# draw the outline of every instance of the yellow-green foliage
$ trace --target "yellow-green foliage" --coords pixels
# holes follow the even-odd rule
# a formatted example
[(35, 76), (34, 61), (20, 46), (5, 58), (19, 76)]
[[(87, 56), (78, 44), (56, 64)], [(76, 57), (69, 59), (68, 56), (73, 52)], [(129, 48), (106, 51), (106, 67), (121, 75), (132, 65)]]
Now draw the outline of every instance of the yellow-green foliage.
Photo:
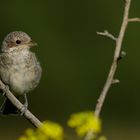
[(27, 129), (25, 133), (25, 135), (20, 137), (19, 140), (63, 140), (63, 129), (59, 124), (49, 121), (45, 121), (42, 126), (35, 130), (35, 131), (32, 129)]
[[(68, 121), (68, 126), (75, 129), (78, 136), (82, 138), (88, 134), (90, 131), (90, 133), (94, 133), (94, 138), (92, 135), (89, 140), (107, 140), (105, 136), (99, 136), (99, 134), (101, 131), (101, 120), (94, 115), (94, 112), (90, 111), (85, 111), (87, 112), (82, 112), (76, 113), (71, 115), (69, 120)], [(36, 130), (30, 129), (28, 129), (24, 132), (26, 133), (17, 140), (63, 140), (64, 138), (63, 129), (59, 124), (49, 121), (45, 121), (42, 126), (38, 128)]]
[(100, 140), (106, 140), (108, 139), (104, 136), (101, 136), (97, 139)]
[(90, 111), (86, 111), (88, 112), (83, 112), (72, 114), (68, 122), (68, 126), (69, 126), (76, 129), (77, 135), (81, 137), (85, 136), (88, 132), (94, 132), (94, 134), (99, 134), (97, 133), (101, 132), (101, 123), (100, 119), (95, 116), (94, 117), (94, 112)]

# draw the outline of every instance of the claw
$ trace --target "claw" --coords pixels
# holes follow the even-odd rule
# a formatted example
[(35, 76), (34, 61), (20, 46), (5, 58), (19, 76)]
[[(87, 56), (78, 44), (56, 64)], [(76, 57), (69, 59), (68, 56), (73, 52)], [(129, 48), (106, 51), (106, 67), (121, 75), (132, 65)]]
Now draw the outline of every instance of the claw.
[(24, 115), (27, 110), (28, 106), (25, 104), (24, 104), (20, 111), (21, 111), (20, 115), (23, 116), (23, 113)]
[(4, 89), (3, 94), (2, 92), (2, 96), (5, 96), (6, 92), (4, 92), (5, 91), (9, 90), (9, 86), (7, 85), (5, 85)]
[(26, 112), (28, 108), (28, 103), (27, 96), (28, 95), (24, 94), (24, 98), (25, 102), (22, 108), (21, 109), (21, 113), (20, 114), (21, 116)]

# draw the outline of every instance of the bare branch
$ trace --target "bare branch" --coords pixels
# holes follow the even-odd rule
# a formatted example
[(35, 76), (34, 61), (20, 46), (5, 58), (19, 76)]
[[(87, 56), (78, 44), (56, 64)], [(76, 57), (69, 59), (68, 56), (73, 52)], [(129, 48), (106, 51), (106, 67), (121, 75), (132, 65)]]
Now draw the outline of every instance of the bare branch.
[(130, 18), (129, 17), (128, 22), (140, 22), (140, 18), (136, 17), (137, 18)]
[(104, 101), (109, 90), (112, 84), (112, 82), (114, 78), (115, 73), (117, 69), (118, 59), (120, 55), (120, 54), (122, 43), (126, 29), (128, 24), (128, 20), (129, 10), (130, 8), (131, 0), (127, 0), (125, 1), (125, 5), (123, 19), (119, 34), (118, 39), (116, 41), (116, 46), (115, 48), (113, 61), (111, 67), (106, 81), (102, 91), (98, 100), (97, 105), (96, 103), (95, 114), (98, 118), (99, 117)]
[[(104, 33), (98, 32), (97, 34), (101, 35), (106, 36), (116, 41), (116, 44), (114, 52), (113, 62), (112, 62), (110, 70), (106, 81), (102, 90), (98, 99), (98, 101), (95, 108), (95, 116), (98, 117), (99, 117), (104, 103), (105, 99), (110, 88), (113, 82), (114, 83), (119, 82), (118, 80), (114, 80), (115, 73), (117, 69), (118, 61), (119, 56), (120, 58), (121, 46), (122, 48), (122, 43), (126, 29), (129, 22), (135, 21), (139, 21), (139, 18), (135, 18), (129, 19), (129, 11), (131, 3), (131, 0), (125, 0), (125, 5), (124, 10), (123, 19), (119, 34), (116, 40), (113, 35), (112, 37), (112, 34), (111, 34), (106, 31)], [(94, 135), (93, 131), (91, 135), (91, 131), (89, 131), (87, 135), (86, 135), (84, 140), (90, 140)]]
[(91, 131), (87, 132), (89, 133), (84, 137), (84, 140), (92, 140), (90, 139), (94, 137), (94, 133)]
[(99, 35), (105, 36), (115, 41), (118, 39), (115, 37), (110, 33), (106, 30), (103, 32), (97, 32), (98, 36)]
[(11, 102), (16, 108), (17, 106), (17, 108), (23, 115), (28, 121), (36, 127), (38, 127), (42, 125), (42, 123), (28, 110), (27, 109), (24, 113), (23, 110), (24, 105), (20, 102), (19, 101), (12, 93), (2, 81), (0, 79), (0, 88), (5, 94), (5, 95)]

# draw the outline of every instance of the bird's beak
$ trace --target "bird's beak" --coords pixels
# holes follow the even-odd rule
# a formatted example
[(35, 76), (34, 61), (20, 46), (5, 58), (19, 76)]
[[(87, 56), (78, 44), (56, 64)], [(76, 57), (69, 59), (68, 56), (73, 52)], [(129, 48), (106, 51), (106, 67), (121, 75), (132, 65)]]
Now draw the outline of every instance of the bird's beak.
[(33, 41), (30, 41), (28, 44), (28, 46), (32, 47), (37, 46), (37, 43)]

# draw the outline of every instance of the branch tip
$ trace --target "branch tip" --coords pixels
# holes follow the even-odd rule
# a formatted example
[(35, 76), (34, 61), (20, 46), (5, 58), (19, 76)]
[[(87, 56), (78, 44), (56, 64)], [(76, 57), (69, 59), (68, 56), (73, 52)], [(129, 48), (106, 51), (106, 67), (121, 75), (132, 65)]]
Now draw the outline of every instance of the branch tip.
[(128, 22), (140, 22), (140, 18), (136, 17), (137, 18), (128, 18)]
[(122, 58), (126, 56), (126, 52), (125, 51), (121, 51), (121, 56)]
[(96, 31), (97, 35), (105, 36), (115, 41), (117, 40), (117, 38), (106, 30), (103, 31), (105, 32), (97, 32)]
[(113, 79), (112, 84), (117, 84), (121, 82), (117, 79)]
[(126, 56), (126, 52), (125, 51), (121, 51), (120, 55), (117, 60), (118, 61), (122, 59)]

